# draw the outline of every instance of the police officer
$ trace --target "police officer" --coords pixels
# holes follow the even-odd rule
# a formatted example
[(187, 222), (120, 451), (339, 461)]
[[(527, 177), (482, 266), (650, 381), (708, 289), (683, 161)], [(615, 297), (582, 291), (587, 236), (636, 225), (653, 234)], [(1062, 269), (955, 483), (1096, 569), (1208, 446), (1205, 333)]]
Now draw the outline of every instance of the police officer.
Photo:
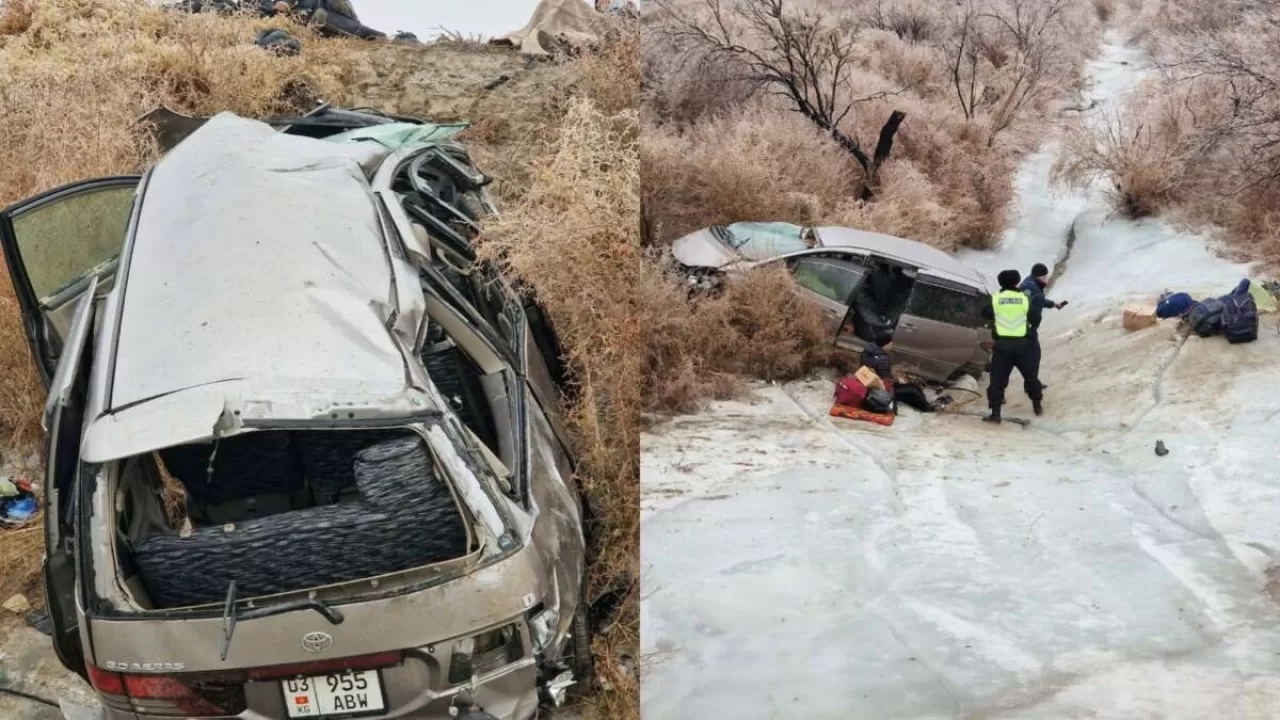
[(1042, 387), (1038, 378), (1038, 364), (1028, 337), (1031, 299), (1019, 289), (1020, 275), (1017, 270), (1004, 270), (997, 277), (1001, 291), (993, 296), (991, 306), (984, 309), (983, 315), (991, 322), (994, 342), (993, 358), (991, 362), (988, 395), (990, 414), (983, 419), (989, 422), (1001, 422), (1001, 408), (1012, 371), (1016, 367), (1023, 378), (1025, 392), (1032, 401), (1035, 415), (1043, 414)]
[(1030, 299), (1028, 343), (1034, 356), (1034, 365), (1038, 376), (1041, 359), (1041, 349), (1038, 333), (1042, 319), (1044, 309), (1061, 309), (1066, 306), (1067, 302), (1056, 302), (1046, 298), (1045, 291), (1049, 278), (1048, 268), (1042, 263), (1036, 263), (1031, 270), (1031, 275), (1022, 281), (1020, 288)]

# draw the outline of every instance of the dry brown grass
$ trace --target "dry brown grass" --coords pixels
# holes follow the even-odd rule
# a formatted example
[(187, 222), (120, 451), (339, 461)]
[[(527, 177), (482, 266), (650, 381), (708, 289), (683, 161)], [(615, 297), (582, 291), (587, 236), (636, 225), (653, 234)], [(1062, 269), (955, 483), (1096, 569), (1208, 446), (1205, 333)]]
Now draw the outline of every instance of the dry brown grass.
[(641, 409), (654, 414), (686, 413), (697, 410), (709, 399), (729, 398), (741, 391), (744, 376), (781, 382), (806, 376), (816, 368), (830, 366), (840, 355), (833, 346), (833, 336), (816, 307), (799, 299), (789, 273), (779, 268), (757, 270), (727, 284), (722, 293), (712, 297), (689, 298), (677, 278), (662, 272), (658, 263), (645, 263), (637, 299), (643, 312), (645, 331), (643, 382), (647, 392)]
[[(640, 285), (638, 116), (639, 72), (638, 37), (634, 28), (624, 21), (602, 52), (573, 62), (573, 81), (563, 95), (549, 99), (548, 115), (559, 120), (543, 129), (522, 193), (509, 195), (501, 218), (487, 224), (478, 244), (482, 254), (528, 282), (546, 309), (561, 338), (576, 384), (573, 405), (566, 409), (582, 461), (581, 482), (603, 515), (599, 555), (590, 573), (593, 593), (609, 588), (622, 575), (639, 578), (639, 411), (643, 402), (642, 352), (645, 332), (633, 290)], [(618, 622), (596, 639), (597, 666), (604, 688), (585, 708), (592, 717), (638, 719), (638, 679), (634, 670), (639, 644), (638, 592), (634, 589), (623, 605)]]

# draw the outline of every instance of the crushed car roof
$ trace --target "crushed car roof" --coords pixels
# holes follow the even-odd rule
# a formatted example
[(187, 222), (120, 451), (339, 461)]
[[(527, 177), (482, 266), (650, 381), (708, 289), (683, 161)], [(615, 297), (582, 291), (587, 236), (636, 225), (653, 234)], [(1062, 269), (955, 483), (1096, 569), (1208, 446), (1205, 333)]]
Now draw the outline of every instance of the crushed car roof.
[(268, 125), (223, 112), (195, 131), (155, 165), (145, 187), (124, 285), (110, 402), (113, 410), (188, 389), (214, 385), (229, 394), (252, 397), (305, 392), (319, 385), (343, 394), (361, 396), (397, 395), (407, 387), (406, 359), (390, 328), (395, 298), (394, 277), (374, 199), (365, 173), (385, 156), (386, 148), (376, 143), (335, 143), (278, 133)]
[(983, 288), (987, 287), (986, 279), (979, 271), (967, 265), (948, 253), (919, 242), (883, 234), (843, 227), (818, 227), (814, 230), (822, 247), (844, 247), (860, 249), (879, 256), (904, 262), (929, 271), (932, 275), (969, 285), (976, 284)]

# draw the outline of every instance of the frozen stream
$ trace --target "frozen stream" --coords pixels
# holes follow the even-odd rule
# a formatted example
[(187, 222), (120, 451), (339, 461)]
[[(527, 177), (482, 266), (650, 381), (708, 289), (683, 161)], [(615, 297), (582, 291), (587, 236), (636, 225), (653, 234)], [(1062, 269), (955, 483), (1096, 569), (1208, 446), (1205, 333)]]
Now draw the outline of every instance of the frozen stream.
[[(665, 424), (644, 438), (642, 469), (643, 650), (646, 658), (641, 707), (646, 718), (1066, 718), (1263, 719), (1280, 715), (1280, 607), (1267, 591), (1267, 569), (1280, 562), (1280, 332), (1275, 315), (1264, 316), (1259, 342), (1233, 347), (1220, 338), (1180, 340), (1171, 322), (1133, 334), (1120, 328), (1120, 307), (1130, 299), (1150, 300), (1167, 287), (1213, 296), (1227, 292), (1249, 269), (1216, 259), (1201, 238), (1176, 232), (1162, 223), (1108, 220), (1102, 199), (1091, 193), (1051, 198), (1046, 183), (1053, 147), (1027, 159), (1017, 179), (1021, 212), (998, 251), (964, 258), (987, 272), (1061, 258), (1068, 229), (1075, 224), (1075, 247), (1050, 296), (1072, 301), (1065, 311), (1048, 313), (1042, 330), (1047, 413), (1029, 428), (988, 426), (971, 417), (904, 414), (892, 428), (829, 418), (830, 380), (759, 388), (753, 397)], [(1141, 56), (1111, 36), (1090, 71), (1103, 107), (1134, 86), (1144, 70)], [(1006, 413), (1030, 417), (1015, 374)], [(1172, 451), (1164, 458), (1152, 452), (1158, 438)]]

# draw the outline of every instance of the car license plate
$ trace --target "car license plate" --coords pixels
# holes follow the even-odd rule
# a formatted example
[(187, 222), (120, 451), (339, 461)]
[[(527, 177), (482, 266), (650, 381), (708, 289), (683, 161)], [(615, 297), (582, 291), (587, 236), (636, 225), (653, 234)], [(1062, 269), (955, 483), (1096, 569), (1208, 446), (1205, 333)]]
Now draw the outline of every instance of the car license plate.
[(386, 703), (378, 671), (361, 671), (288, 679), (280, 682), (289, 718), (312, 718), (355, 717), (385, 713)]

